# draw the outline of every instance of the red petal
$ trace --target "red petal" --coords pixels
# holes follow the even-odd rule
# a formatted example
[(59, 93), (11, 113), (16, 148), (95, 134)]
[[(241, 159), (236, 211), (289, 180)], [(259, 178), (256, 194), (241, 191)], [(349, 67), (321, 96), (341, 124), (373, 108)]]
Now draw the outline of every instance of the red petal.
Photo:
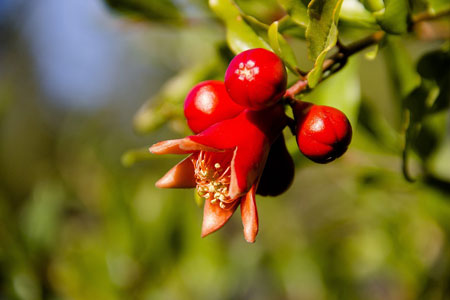
[(191, 137), (187, 137), (182, 139), (169, 140), (160, 142), (153, 145), (149, 148), (149, 151), (155, 154), (185, 154), (192, 153), (196, 151), (207, 151), (214, 152), (221, 151), (214, 148), (206, 146), (202, 144), (193, 141), (189, 138)]
[(247, 242), (254, 243), (256, 236), (258, 232), (258, 217), (256, 204), (255, 200), (256, 184), (254, 184), (246, 196), (242, 198), (241, 203), (241, 214), (244, 230), (244, 236)]
[(171, 169), (160, 179), (155, 183), (156, 187), (161, 188), (192, 188), (196, 186), (194, 175), (194, 168), (193, 164), (191, 160), (192, 155), (189, 156), (176, 165)]
[(238, 200), (228, 209), (221, 209), (218, 203), (212, 204), (206, 199), (204, 208), (204, 212), (201, 237), (204, 237), (214, 232), (222, 227), (230, 218), (233, 214), (236, 209), (239, 202)]
[(256, 181), (262, 172), (269, 152), (270, 146), (267, 141), (261, 140), (255, 140), (256, 143), (244, 145), (236, 149), (231, 165), (231, 177), (229, 190), (229, 194), (232, 199), (241, 196), (247, 192)]

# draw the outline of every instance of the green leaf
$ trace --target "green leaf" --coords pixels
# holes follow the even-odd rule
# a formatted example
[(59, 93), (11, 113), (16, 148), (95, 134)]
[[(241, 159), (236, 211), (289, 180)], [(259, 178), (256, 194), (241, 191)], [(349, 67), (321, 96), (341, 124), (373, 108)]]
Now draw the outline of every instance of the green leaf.
[(333, 0), (329, 1), (321, 0), (312, 0), (308, 7), (308, 13), (310, 21), (306, 31), (306, 36), (308, 43), (308, 51), (310, 57), (314, 62), (323, 52), (326, 49), (332, 44), (334, 46), (333, 40), (335, 40), (337, 35), (337, 29), (336, 25), (338, 21), (339, 12), (343, 1), (341, 0)]
[(308, 26), (309, 19), (307, 11), (307, 6), (309, 1), (295, 0), (279, 0), (279, 2), (284, 9), (285, 9), (287, 13), (295, 23), (305, 28)]
[(424, 122), (420, 128), (414, 141), (412, 145), (414, 150), (424, 162), (427, 162), (430, 158), (436, 151), (444, 135), (445, 131), (442, 127), (442, 123), (439, 124), (440, 126), (436, 128), (433, 127), (434, 118), (427, 118)]
[(136, 163), (141, 161), (146, 160), (154, 159), (155, 156), (150, 153), (148, 149), (149, 148), (141, 148), (137, 149), (132, 149), (125, 152), (121, 157), (121, 161), (123, 166), (128, 167), (132, 166)]
[(422, 12), (427, 11), (431, 8), (430, 3), (430, 1), (426, 0), (411, 0), (410, 3), (411, 7), (411, 11), (413, 14)]
[(378, 44), (371, 47), (367, 53), (366, 51), (365, 55), (366, 59), (370, 60), (374, 60), (377, 56), (380, 48)]
[(371, 12), (376, 12), (381, 10), (384, 9), (384, 4), (383, 0), (363, 0), (361, 1), (365, 8)]
[[(410, 120), (411, 126), (415, 123), (420, 123), (428, 112), (430, 105), (433, 101), (436, 97), (436, 93), (431, 93), (437, 87), (429, 81), (423, 80), (420, 86), (414, 89), (404, 100), (404, 107), (409, 110)], [(434, 98), (432, 100), (430, 97)]]
[(420, 75), (428, 79), (440, 80), (444, 74), (449, 73), (450, 63), (450, 51), (437, 50), (428, 53), (421, 57), (417, 65), (417, 69)]
[(305, 39), (305, 35), (306, 27), (300, 26), (292, 20), (292, 19), (288, 14), (281, 19), (279, 21), (278, 29), (280, 33), (285, 34), (292, 37), (300, 39)]
[(430, 6), (433, 11), (434, 12), (436, 13), (450, 8), (450, 2), (447, 0), (428, 0)]
[(359, 1), (355, 0), (345, 0), (342, 5), (339, 18), (339, 22), (345, 22), (347, 26), (350, 26), (358, 28), (376, 29), (378, 27), (377, 24), (376, 18), (368, 11), (365, 8)]
[(275, 52), (277, 55), (281, 57), (282, 50), (281, 49), (278, 38), (278, 21), (274, 21), (270, 26), (268, 30), (269, 42), (272, 48)]
[(239, 9), (232, 0), (209, 0), (210, 7), (218, 17), (224, 21), (226, 26), (227, 32), (226, 36), (227, 38), (227, 42), (231, 50), (236, 54), (249, 49), (256, 48), (263, 48), (271, 50), (269, 46), (262, 37), (258, 36), (255, 32), (244, 20)]
[(143, 18), (151, 20), (172, 23), (176, 23), (181, 24), (182, 19), (182, 15), (178, 10), (176, 5), (170, 0), (160, 0), (156, 1), (140, 0), (105, 0), (108, 5), (122, 13), (129, 15), (133, 17)]
[(424, 120), (430, 111), (430, 103), (433, 103), (437, 95), (436, 90), (436, 85), (429, 81), (423, 80), (420, 85), (416, 88), (404, 99), (405, 119), (406, 124), (405, 139), (402, 157), (402, 168), (405, 178), (409, 181), (414, 181), (409, 172), (408, 163), (409, 153), (412, 148), (414, 150), (425, 163), (435, 150), (439, 141), (438, 135), (434, 135), (429, 129), (429, 127), (424, 126)]
[(439, 94), (432, 106), (431, 110), (435, 112), (447, 109), (450, 105), (450, 49), (445, 50), (438, 50), (430, 52), (424, 55), (419, 61), (417, 65), (417, 69), (419, 73), (422, 77), (426, 78), (435, 82), (439, 88)]
[(383, 14), (377, 17), (378, 22), (382, 29), (389, 33), (394, 34), (401, 34), (407, 32), (409, 21), (410, 8), (409, 5), (408, 0), (385, 0), (385, 9)]
[(310, 21), (306, 31), (306, 37), (308, 44), (308, 52), (310, 59), (315, 60), (314, 68), (308, 73), (308, 85), (312, 88), (318, 84), (322, 74), (322, 65), (328, 52), (334, 47), (337, 41), (337, 37), (338, 33), (337, 24), (340, 10), (343, 0), (331, 0), (327, 1), (323, 0), (312, 0), (308, 7), (308, 13)]
[(283, 60), (285, 64), (294, 74), (298, 74), (296, 69), (297, 63), (294, 53), (288, 43), (284, 39), (278, 32), (278, 21), (274, 21), (270, 26), (268, 30), (268, 36), (270, 45), (276, 54)]

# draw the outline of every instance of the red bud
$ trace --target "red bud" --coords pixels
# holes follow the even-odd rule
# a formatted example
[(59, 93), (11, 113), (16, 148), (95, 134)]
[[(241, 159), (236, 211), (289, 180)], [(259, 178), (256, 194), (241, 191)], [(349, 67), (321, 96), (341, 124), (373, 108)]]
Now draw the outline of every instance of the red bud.
[(232, 118), (240, 113), (245, 108), (233, 102), (226, 91), (224, 83), (216, 80), (209, 80), (197, 84), (188, 94), (185, 100), (184, 107), (184, 112), (189, 128), (195, 133), (199, 133), (214, 124), (221, 121)]
[(266, 108), (273, 105), (279, 101), (285, 92), (286, 88), (287, 77), (285, 67), (282, 61), (277, 55), (270, 51), (261, 48), (257, 48), (242, 52), (236, 56), (230, 63), (226, 71), (225, 78), (225, 83), (227, 90), (233, 101), (241, 105), (254, 110), (258, 110)]
[(328, 163), (343, 155), (346, 151), (351, 141), (352, 135), (352, 127), (347, 117), (340, 111), (332, 107), (312, 104), (312, 103), (303, 102), (301, 103), (296, 103), (293, 108), (297, 126), (297, 141), (300, 151), (307, 157), (313, 161), (319, 163)]

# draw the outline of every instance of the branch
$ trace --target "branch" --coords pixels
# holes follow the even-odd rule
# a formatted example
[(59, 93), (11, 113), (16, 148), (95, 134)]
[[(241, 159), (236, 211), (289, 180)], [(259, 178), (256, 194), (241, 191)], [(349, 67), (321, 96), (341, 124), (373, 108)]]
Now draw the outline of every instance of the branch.
[(283, 97), (289, 101), (295, 101), (295, 95), (297, 95), (307, 88), (307, 81), (304, 77), (298, 81), (291, 86), (291, 87), (287, 89)]
[[(378, 31), (373, 34), (363, 39), (346, 46), (342, 45), (339, 41), (337, 45), (340, 50), (328, 59), (324, 61), (323, 66), (323, 72), (330, 71), (334, 73), (340, 70), (345, 64), (350, 56), (363, 50), (370, 46), (377, 44), (382, 40), (385, 35), (384, 31)], [(295, 101), (294, 97), (302, 92), (308, 88), (307, 83), (306, 76), (302, 76), (300, 79), (289, 88), (287, 90), (284, 96), (286, 99)], [(321, 81), (327, 78), (327, 77), (321, 79)]]
[[(321, 81), (322, 81), (338, 71), (344, 67), (349, 57), (369, 47), (380, 43), (386, 34), (385, 32), (380, 30), (367, 37), (346, 46), (344, 45), (338, 40), (336, 45), (339, 50), (329, 58), (325, 60), (322, 66), (324, 72), (328, 71), (331, 73), (327, 76), (322, 78)], [(287, 100), (295, 101), (294, 97), (308, 88), (306, 79), (308, 74), (301, 74), (301, 78), (287, 90), (284, 96)], [(427, 12), (412, 16), (412, 25), (425, 21), (433, 20), (450, 15), (450, 9), (447, 9), (434, 14)]]
[(428, 12), (425, 12), (412, 16), (412, 23), (415, 24), (419, 23), (420, 22), (433, 20), (446, 16), (450, 16), (450, 8), (441, 11), (437, 13), (433, 14), (427, 11)]
[(339, 51), (324, 62), (323, 67), (323, 71), (331, 70), (335, 65), (339, 63), (344, 62), (352, 55), (361, 51), (373, 45), (377, 44), (383, 39), (385, 35), (385, 31), (377, 31), (371, 35), (361, 40), (355, 42), (347, 46), (345, 46), (339, 43), (338, 45)]

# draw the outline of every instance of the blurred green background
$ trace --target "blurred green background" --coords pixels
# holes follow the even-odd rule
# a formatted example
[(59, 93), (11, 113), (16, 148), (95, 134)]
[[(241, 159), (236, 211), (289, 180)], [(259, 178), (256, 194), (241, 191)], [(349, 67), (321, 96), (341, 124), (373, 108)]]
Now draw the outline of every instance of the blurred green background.
[[(339, 107), (351, 118), (354, 130), (354, 139), (348, 153), (330, 165), (318, 165), (301, 158), (291, 137), (288, 143), (297, 164), (295, 181), (287, 193), (275, 198), (257, 197), (261, 230), (254, 245), (243, 240), (240, 217), (235, 215), (221, 231), (200, 239), (202, 209), (195, 203), (193, 190), (158, 190), (153, 183), (181, 157), (155, 157), (146, 153), (146, 148), (157, 141), (184, 136), (188, 132), (180, 113), (182, 100), (190, 87), (204, 78), (221, 78), (231, 54), (224, 44), (225, 29), (209, 10), (206, 1), (138, 1), (62, 0), (0, 0), (0, 299), (450, 299), (450, 149), (449, 110), (445, 109), (426, 120), (439, 138), (422, 142), (427, 156), (418, 150), (410, 159), (411, 174), (420, 178), (426, 164), (427, 175), (413, 184), (404, 180), (401, 169), (402, 129), (401, 92), (403, 74), (414, 81), (415, 63), (425, 52), (442, 47), (443, 42), (418, 40), (412, 37), (391, 38), (373, 60), (363, 54), (353, 57), (347, 66), (307, 96), (308, 100)], [(269, 23), (284, 14), (276, 1), (243, 1), (238, 1), (243, 10)], [(301, 67), (310, 68), (304, 41), (291, 39), (291, 44)], [(149, 104), (138, 110), (148, 98)], [(152, 132), (141, 136), (135, 132)]]

